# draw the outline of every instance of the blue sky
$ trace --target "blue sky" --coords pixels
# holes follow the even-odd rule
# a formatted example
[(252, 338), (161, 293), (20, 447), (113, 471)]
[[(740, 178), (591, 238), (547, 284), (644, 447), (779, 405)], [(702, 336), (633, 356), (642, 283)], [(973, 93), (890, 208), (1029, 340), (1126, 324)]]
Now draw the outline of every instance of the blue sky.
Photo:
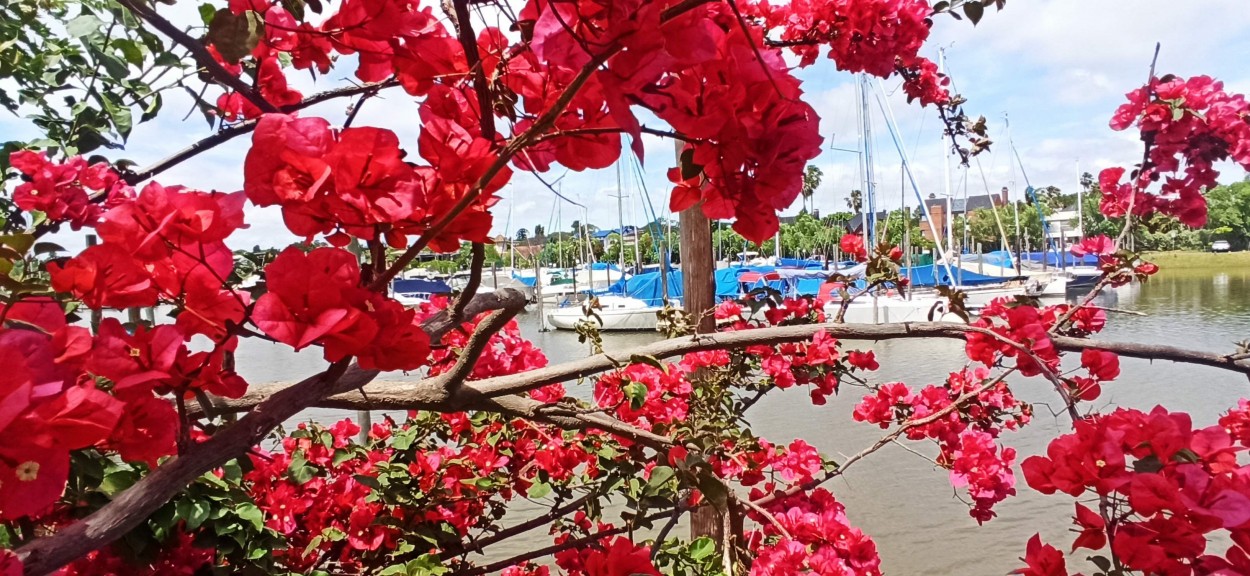
[[(1158, 0), (1015, 0), (1003, 12), (987, 14), (979, 27), (939, 16), (925, 54), (936, 59), (938, 47), (945, 48), (949, 69), (971, 115), (986, 115), (995, 147), (979, 159), (990, 190), (998, 190), (1013, 178), (1003, 114), (1010, 114), (1012, 137), (1033, 186), (1055, 185), (1066, 190), (1075, 189), (1079, 170), (1093, 172), (1111, 165), (1129, 165), (1141, 156), (1140, 145), (1132, 134), (1111, 132), (1106, 123), (1126, 92), (1144, 83), (1155, 41), (1163, 43), (1157, 71), (1185, 76), (1207, 74), (1224, 81), (1230, 90), (1250, 94), (1250, 70), (1245, 59), (1250, 52), (1250, 10), (1244, 0), (1209, 0), (1187, 3)], [(825, 152), (813, 162), (825, 172), (825, 181), (815, 195), (815, 206), (825, 212), (844, 209), (848, 191), (860, 186), (855, 154), (830, 149), (857, 147), (857, 136), (853, 79), (825, 60), (798, 72), (809, 100), (820, 115)], [(883, 82), (922, 193), (944, 194), (940, 127), (935, 112), (906, 104), (896, 80)], [(190, 102), (174, 95), (158, 120), (137, 127), (123, 156), (144, 165), (180, 149), (209, 133), (198, 112), (182, 121)], [(561, 229), (587, 214), (590, 222), (607, 228), (617, 225), (615, 169), (566, 174), (559, 167), (543, 177), (549, 181), (561, 177), (562, 194), (587, 208), (563, 204)], [(556, 227), (554, 212), (560, 200), (533, 176), (518, 172), (497, 206), (495, 233), (514, 233), (517, 228)], [(242, 162), (249, 140), (241, 137), (161, 175), (160, 182), (204, 189), (235, 190), (241, 188)], [(647, 195), (635, 179), (626, 179), (625, 223), (646, 222), (641, 202), (646, 195), (659, 214), (667, 213), (667, 168), (673, 163), (672, 143), (647, 136), (643, 170)], [(419, 122), (411, 98), (398, 89), (368, 102), (355, 123), (393, 129), (414, 152)], [(900, 204), (900, 161), (874, 103), (872, 112), (876, 147), (875, 173), (881, 205), (890, 209)], [(251, 227), (236, 234), (231, 247), (284, 245), (292, 241), (276, 211), (251, 208), (247, 218)], [(344, 84), (351, 65), (313, 83), (302, 72), (291, 73), (292, 82), (306, 94)], [(0, 120), (6, 140), (34, 137), (33, 129), (24, 120), (5, 115)], [(341, 123), (348, 102), (338, 100), (307, 111)], [(966, 177), (969, 194), (983, 193), (984, 187), (976, 163)], [(178, 22), (194, 6), (182, 3), (163, 11)], [(951, 168), (954, 193), (963, 194), (964, 171)], [(1224, 181), (1244, 178), (1241, 168), (1226, 166)], [(1016, 167), (1017, 189), (1024, 186), (1024, 178)], [(802, 204), (798, 200), (785, 214), (796, 213)], [(78, 238), (62, 238), (67, 245), (79, 244)], [(908, 189), (908, 204), (916, 205)]]

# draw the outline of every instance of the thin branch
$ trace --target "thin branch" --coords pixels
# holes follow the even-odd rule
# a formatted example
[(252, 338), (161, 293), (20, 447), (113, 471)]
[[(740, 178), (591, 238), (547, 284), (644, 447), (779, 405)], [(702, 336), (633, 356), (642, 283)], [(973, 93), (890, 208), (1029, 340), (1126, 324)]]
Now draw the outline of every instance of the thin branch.
[(213, 78), (241, 95), (262, 111), (267, 112), (278, 112), (278, 108), (262, 97), (259, 93), (236, 76), (227, 71), (208, 51), (202, 43), (191, 37), (161, 16), (153, 9), (138, 0), (116, 0), (123, 6), (138, 17), (147, 22), (178, 44), (188, 49), (198, 64), (207, 70)]
[(454, 6), (456, 25), (459, 40), (464, 50), (466, 59), (469, 69), (473, 71), (474, 77), (473, 84), (477, 99), (479, 110), (479, 118), (482, 137), (493, 145), (496, 138), (496, 128), (494, 120), (493, 96), (483, 68), (478, 50), (477, 38), (473, 30), (470, 14), (468, 10), (468, 0), (451, 0)]
[(898, 439), (910, 429), (926, 425), (941, 419), (957, 409), (966, 402), (995, 386), (1015, 369), (1007, 371), (995, 378), (987, 381), (977, 388), (959, 397), (950, 404), (935, 412), (924, 417), (910, 420), (879, 439), (873, 444), (848, 458), (833, 469), (804, 483), (795, 485), (784, 491), (775, 492), (754, 501), (756, 505), (765, 506), (783, 498), (790, 497), (814, 488), (832, 479), (842, 475), (854, 464)]
[[(486, 311), (509, 309), (518, 311), (524, 308), (526, 301), (524, 294), (517, 290), (505, 288), (492, 293), (478, 294), (466, 308), (466, 314), (472, 317)], [(244, 412), (254, 408), (270, 396), (288, 387), (285, 382), (261, 385), (254, 385), (241, 397), (237, 399), (217, 398), (214, 408), (218, 413), (235, 412)], [(431, 342), (438, 342), (446, 332), (461, 324), (450, 316), (450, 311), (446, 309), (422, 322), (422, 328), (430, 337)], [(373, 389), (366, 389), (367, 401), (357, 394), (351, 392), (359, 387), (339, 386), (332, 391), (331, 398), (350, 398), (357, 403), (371, 403), (375, 401)], [(442, 393), (443, 389), (438, 376), (424, 380), (420, 383), (390, 383), (396, 389), (413, 389), (425, 384), (425, 389)], [(201, 416), (202, 412), (190, 407), (193, 416)], [(318, 404), (335, 402), (327, 398), (319, 401)]]
[[(629, 131), (622, 127), (590, 127), (584, 128), (568, 129), (550, 132), (539, 136), (533, 140), (533, 144), (564, 137), (574, 137), (587, 135), (616, 134), (625, 133)], [(687, 142), (701, 142), (705, 139), (691, 137), (669, 130), (650, 128), (644, 125), (639, 128), (639, 132), (656, 136)]]

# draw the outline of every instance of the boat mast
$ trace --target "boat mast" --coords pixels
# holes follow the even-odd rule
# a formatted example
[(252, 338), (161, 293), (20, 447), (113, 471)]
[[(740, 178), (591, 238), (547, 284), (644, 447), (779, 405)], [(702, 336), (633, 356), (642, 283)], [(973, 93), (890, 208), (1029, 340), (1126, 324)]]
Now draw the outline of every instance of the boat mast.
[[(617, 188), (615, 196), (618, 201), (618, 250), (619, 270), (622, 282), (624, 281), (625, 257), (623, 215), (623, 208), (622, 199), (624, 198), (622, 184), (622, 178), (619, 158), (616, 164)], [(624, 286), (622, 291), (624, 294)]]
[[(889, 133), (900, 159), (909, 184), (918, 201), (918, 207), (922, 210), (925, 220), (929, 222), (935, 245), (939, 254), (944, 252), (943, 239), (932, 226), (934, 220), (930, 211), (922, 196), (914, 174), (911, 169), (909, 158), (903, 145), (897, 123), (891, 107), (882, 96), (885, 92), (879, 78), (875, 95), (878, 106), (884, 116)], [(949, 261), (943, 260), (942, 266), (947, 270), (948, 279), (953, 283), (954, 277)]]
[[(951, 253), (952, 258), (954, 254), (953, 235), (952, 192), (950, 166), (950, 147), (945, 143), (946, 135), (942, 133), (941, 137), (943, 145), (944, 190), (946, 198), (944, 216), (946, 244), (947, 248)], [(946, 61), (944, 48), (939, 48), (939, 75), (946, 76)]]
[(864, 213), (865, 203), (862, 194), (866, 194), (867, 188), (866, 151), (866, 135), (867, 98), (862, 75), (856, 79), (858, 84), (856, 92), (857, 104), (856, 108), (859, 137), (859, 152), (858, 156), (859, 172), (861, 179), (861, 200), (860, 204), (861, 226), (861, 231), (866, 249), (871, 249), (871, 242), (868, 230), (868, 221)]
[(1077, 185), (1077, 210), (1078, 214), (1077, 223), (1078, 242), (1084, 239), (1083, 210), (1083, 186), (1081, 180), (1082, 176), (1079, 157), (1075, 161), (1076, 165)]
[(867, 250), (871, 251), (877, 241), (876, 218), (877, 211), (876, 204), (876, 192), (874, 162), (874, 147), (872, 133), (872, 122), (869, 107), (868, 91), (870, 86), (867, 74), (861, 74), (862, 103), (864, 120), (864, 154), (866, 190), (865, 189), (867, 214), (866, 226), (869, 242), (866, 246)]
[[(1013, 207), (1014, 221), (1016, 235), (1017, 273), (1021, 273), (1022, 269), (1023, 241), (1020, 224), (1018, 199), (1014, 197), (1016, 185), (1016, 166), (1011, 157), (1011, 149), (1009, 152), (1010, 177), (1008, 183), (1010, 201)], [(1004, 120), (1008, 141), (1012, 141), (1010, 124), (1008, 114), (1004, 111)]]

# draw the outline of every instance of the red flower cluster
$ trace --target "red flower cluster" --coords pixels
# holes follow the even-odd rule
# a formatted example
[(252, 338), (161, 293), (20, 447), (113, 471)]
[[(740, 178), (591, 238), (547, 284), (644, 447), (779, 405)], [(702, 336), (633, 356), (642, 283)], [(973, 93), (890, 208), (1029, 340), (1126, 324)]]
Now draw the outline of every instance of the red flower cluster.
[[(805, 573), (874, 576), (882, 574), (875, 542), (859, 529), (850, 525), (843, 506), (826, 489), (818, 488), (812, 491), (777, 500), (766, 508), (788, 534), (788, 538), (772, 522), (756, 512), (750, 510), (747, 515), (760, 524), (761, 528), (747, 533), (747, 546), (755, 556), (749, 573), (753, 576), (788, 576)], [(769, 494), (766, 490), (752, 489), (752, 499), (757, 499)]]
[(184, 394), (199, 390), (230, 397), (240, 396), (247, 386), (234, 372), (223, 367), (225, 349), (219, 346), (210, 351), (191, 353), (185, 346), (186, 335), (173, 325), (128, 334), (116, 319), (105, 319), (94, 338), (85, 328), (68, 325), (60, 305), (51, 300), (31, 298), (0, 310), (5, 320), (27, 327), (0, 329), (0, 359), (7, 369), (0, 376), (0, 395), (5, 410), (0, 411), (0, 431), (7, 440), (0, 448), (0, 518), (9, 519), (42, 514), (61, 494), (67, 482), (70, 451), (93, 446), (116, 452), (123, 460), (155, 463), (158, 458), (172, 454), (179, 420), (170, 402), (159, 396), (167, 393)]
[[(1157, 212), (1173, 216), (1186, 225), (1197, 228), (1206, 224), (1207, 207), (1203, 191), (1217, 184), (1218, 172), (1212, 167), (1216, 162), (1230, 160), (1250, 169), (1250, 105), (1243, 96), (1225, 93), (1222, 83), (1204, 75), (1185, 79), (1169, 75), (1151, 80), (1148, 85), (1127, 94), (1129, 102), (1118, 108), (1110, 124), (1114, 130), (1123, 130), (1137, 124), (1148, 144), (1147, 164), (1134, 179), (1121, 183), (1125, 172), (1123, 168), (1107, 168), (1100, 173), (1099, 181), (1103, 196), (1100, 208), (1108, 216), (1124, 216), (1131, 209), (1135, 215), (1144, 216)], [(1149, 183), (1164, 181), (1155, 195), (1145, 191)]]
[[(431, 221), (448, 213), (455, 202), (477, 183), (495, 157), (487, 141), (467, 131), (463, 126), (441, 117), (426, 117), (421, 138), (421, 155), (438, 168), (415, 167), (406, 162), (395, 133), (388, 130), (368, 127), (333, 131), (324, 119), (266, 114), (257, 126), (245, 165), (245, 193), (258, 206), (281, 205), (285, 223), (294, 234), (307, 237), (334, 232), (329, 238), (332, 244), (345, 246), (351, 236), (369, 240), (383, 236), (392, 247), (406, 247), (408, 235), (422, 234)], [(491, 220), (485, 209), (492, 202), (486, 199), (507, 181), (506, 169), (493, 179), (482, 198), (447, 231), (432, 240), (431, 247), (437, 250), (456, 249), (461, 239), (486, 242)], [(422, 108), (423, 114), (432, 107), (428, 101)]]
[[(515, 320), (509, 322), (500, 330), (491, 336), (467, 378), (473, 380), (496, 376), (515, 374), (546, 366), (548, 361), (544, 353), (521, 335), (519, 325)], [(431, 352), (429, 375), (438, 375), (451, 368), (459, 357), (459, 351), (466, 346), (478, 323), (485, 319), (490, 313), (482, 313), (476, 318), (464, 323), (459, 330), (450, 330), (442, 338), (442, 346)], [(440, 312), (451, 303), (444, 298), (437, 297), (430, 302), (421, 304), (417, 317), (422, 321)], [(563, 388), (559, 382), (544, 389), (544, 400), (553, 402), (564, 396)]]
[(49, 220), (55, 222), (69, 222), (74, 230), (95, 225), (102, 214), (108, 207), (131, 196), (134, 192), (106, 162), (89, 163), (83, 157), (75, 156), (62, 163), (50, 162), (45, 153), (22, 150), (10, 154), (9, 161), (11, 166), (23, 175), (24, 182), (13, 190), (13, 202), (22, 210), (44, 212)]
[(312, 344), (323, 346), (326, 360), (335, 361), (354, 355), (362, 367), (384, 370), (412, 370), (428, 363), (429, 338), (419, 325), (415, 310), (407, 309), (397, 302), (360, 286), (360, 269), (355, 256), (344, 250), (333, 248), (318, 248), (306, 254), (297, 248), (292, 247), (283, 251), (265, 270), (268, 291), (257, 300), (252, 316), (253, 322), (267, 335), (298, 350)]
[[(969, 359), (993, 367), (1001, 356), (1015, 358), (1017, 367), (1023, 376), (1034, 376), (1042, 373), (1044, 369), (1054, 372), (1058, 366), (1059, 356), (1047, 332), (1058, 319), (1058, 308), (1053, 307), (1040, 310), (1036, 307), (1016, 304), (1003, 299), (996, 299), (982, 310), (979, 318), (971, 323), (972, 326), (987, 329), (1000, 337), (977, 332), (969, 332), (966, 336), (966, 353)], [(1028, 350), (1031, 354), (1026, 354), (1012, 342)], [(1044, 367), (1038, 364), (1038, 360), (1044, 363)]]
[[(970, 514), (981, 523), (993, 518), (992, 506), (1015, 492), (1011, 466), (1015, 456), (1014, 449), (997, 446), (993, 440), (1003, 429), (1014, 430), (1028, 423), (1031, 418), (1031, 407), (1017, 400), (1005, 383), (1000, 381), (967, 400), (963, 406), (932, 422), (908, 429), (905, 434), (910, 440), (931, 439), (938, 441), (941, 452), (937, 461), (949, 467), (952, 485), (957, 488), (966, 487), (973, 502)], [(874, 395), (865, 396), (852, 413), (855, 420), (878, 424), (883, 430), (893, 423), (901, 425), (930, 416), (950, 406), (956, 400), (981, 388), (989, 377), (988, 368), (975, 368), (951, 373), (944, 386), (927, 386), (915, 394), (903, 383), (883, 384)]]
[[(1028, 485), (1045, 494), (1062, 492), (1075, 497), (1096, 494), (1108, 502), (1101, 513), (1078, 506), (1075, 521), (1081, 532), (1073, 546), (1102, 549), (1108, 542), (1117, 558), (1127, 569), (1153, 574), (1240, 574), (1248, 565), (1246, 552), (1250, 539), (1250, 482), (1235, 455), (1246, 448), (1237, 446), (1229, 428), (1235, 426), (1237, 410), (1229, 413), (1219, 425), (1195, 430), (1188, 416), (1157, 407), (1149, 413), (1124, 408), (1076, 422), (1075, 432), (1052, 440), (1045, 456), (1031, 456), (1021, 464)], [(1223, 556), (1207, 554), (1208, 534), (1222, 530), (1232, 537), (1233, 544)], [(1050, 574), (1039, 567), (1062, 565), (1040, 550), (1025, 558), (1034, 574)], [(1115, 518), (1114, 530), (1109, 530), (1108, 518)]]
[(632, 364), (624, 369), (603, 375), (595, 382), (594, 401), (598, 406), (609, 410), (623, 421), (641, 425), (649, 429), (658, 424), (668, 424), (686, 419), (688, 411), (688, 400), (692, 390), (690, 382), (686, 380), (686, 373), (679, 365), (669, 364), (663, 370), (647, 364)]
[(884, 77), (894, 72), (897, 60), (912, 62), (929, 35), (932, 7), (925, 0), (880, 0), (860, 1), (838, 0), (799, 0), (787, 3), (755, 2), (743, 5), (744, 13), (762, 18), (766, 29), (781, 29), (780, 42), (790, 46), (790, 50), (801, 57), (800, 65), (807, 66), (815, 62), (823, 47), (828, 46), (828, 57), (836, 63), (839, 70), (854, 72), (865, 72)]

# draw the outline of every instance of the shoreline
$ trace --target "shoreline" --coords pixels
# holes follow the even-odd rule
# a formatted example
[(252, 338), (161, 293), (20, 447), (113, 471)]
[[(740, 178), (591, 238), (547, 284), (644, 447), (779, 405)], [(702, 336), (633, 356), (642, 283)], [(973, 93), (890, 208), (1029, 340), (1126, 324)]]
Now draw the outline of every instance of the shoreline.
[(1219, 253), (1192, 251), (1166, 251), (1164, 252), (1143, 252), (1142, 257), (1146, 260), (1154, 263), (1160, 267), (1161, 271), (1213, 269), (1220, 269), (1231, 272), (1240, 269), (1250, 270), (1250, 251)]

